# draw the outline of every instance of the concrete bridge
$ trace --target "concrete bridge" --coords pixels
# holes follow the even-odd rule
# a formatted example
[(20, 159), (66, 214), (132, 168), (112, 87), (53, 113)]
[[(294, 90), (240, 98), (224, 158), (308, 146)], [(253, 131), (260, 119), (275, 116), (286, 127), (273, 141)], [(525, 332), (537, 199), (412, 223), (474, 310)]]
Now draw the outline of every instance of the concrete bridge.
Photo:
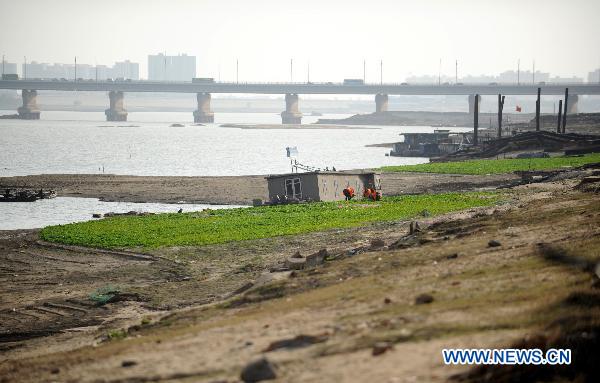
[(303, 83), (236, 83), (205, 81), (197, 82), (110, 81), (79, 80), (80, 81), (21, 79), (23, 80), (0, 80), (0, 89), (22, 90), (23, 106), (18, 109), (19, 117), (25, 119), (39, 119), (40, 113), (36, 99), (38, 90), (73, 91), (100, 91), (109, 92), (110, 107), (105, 111), (107, 121), (126, 121), (127, 113), (124, 107), (124, 92), (158, 92), (197, 93), (198, 109), (193, 112), (195, 122), (214, 122), (214, 115), (210, 105), (212, 93), (281, 94), (285, 95), (286, 110), (281, 113), (283, 123), (300, 123), (302, 115), (299, 109), (299, 94), (350, 94), (375, 96), (375, 112), (384, 112), (388, 110), (388, 95), (468, 95), (469, 110), (471, 114), (475, 95), (536, 95), (539, 87), (543, 95), (564, 95), (565, 88), (569, 88), (569, 113), (577, 113), (578, 95), (600, 95), (600, 84), (581, 83), (567, 84), (542, 83), (538, 84), (442, 84), (385, 84)]

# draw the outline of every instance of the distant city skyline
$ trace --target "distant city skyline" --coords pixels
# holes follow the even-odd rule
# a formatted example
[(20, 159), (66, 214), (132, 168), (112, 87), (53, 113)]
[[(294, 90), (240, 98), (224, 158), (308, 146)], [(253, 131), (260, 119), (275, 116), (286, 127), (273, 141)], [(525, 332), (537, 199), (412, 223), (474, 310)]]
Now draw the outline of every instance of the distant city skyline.
[(2, 74), (10, 74), (17, 73), (23, 78), (58, 79), (75, 79), (75, 78), (104, 80), (120, 78), (124, 79), (139, 80), (139, 64), (126, 60), (120, 62), (116, 62), (111, 66), (100, 64), (93, 65), (81, 62), (75, 65), (75, 60), (71, 63), (51, 63), (32, 61), (24, 62), (20, 65), (21, 69), (17, 71), (18, 65), (15, 63), (3, 62)]
[(454, 78), (456, 59), (458, 63), (458, 78), (466, 74), (499, 73), (508, 69), (516, 70), (519, 59), (522, 70), (531, 70), (535, 59), (535, 69), (561, 77), (585, 77), (600, 66), (600, 36), (597, 32), (597, 16), (600, 12), (600, 2), (585, 0), (532, 0), (528, 1), (506, 0), (502, 2), (460, 0), (451, 1), (437, 0), (409, 1), (375, 0), (368, 2), (353, 0), (305, 1), (265, 0), (256, 2), (242, 1), (149, 0), (142, 3), (130, 0), (106, 0), (96, 7), (90, 7), (89, 2), (73, 0), (58, 0), (51, 2), (40, 0), (18, 1), (0, 0), (0, 52), (10, 62), (22, 62), (24, 55), (31, 61), (70, 62), (75, 55), (84, 63), (116, 62), (125, 57), (140, 64), (140, 77), (148, 78), (147, 55), (153, 52), (184, 53), (197, 57), (197, 75), (235, 82), (239, 62), (239, 81), (290, 81), (290, 59), (293, 59), (292, 79), (299, 82), (308, 80), (309, 66), (311, 81), (339, 81), (345, 78), (363, 78), (363, 61), (366, 61), (366, 81), (373, 82), (380, 80), (380, 62), (383, 62), (383, 81), (400, 82), (409, 77), (438, 73), (441, 58), (441, 74)]
[[(103, 64), (92, 65), (85, 63), (78, 63), (78, 78), (94, 79), (96, 75), (99, 80), (122, 78), (135, 80), (144, 79), (156, 81), (189, 81), (196, 76), (196, 57), (181, 53), (177, 55), (166, 55), (160, 53), (155, 55), (151, 54), (147, 56), (149, 72), (147, 77), (139, 77), (139, 71), (140, 63), (133, 62), (126, 60), (114, 63), (113, 68)], [(573, 83), (600, 82), (600, 68), (588, 72), (586, 77), (572, 76), (568, 77), (554, 76), (550, 73), (536, 70), (534, 77), (531, 70), (515, 70), (509, 69), (497, 74), (468, 74), (458, 77), (459, 82), (474, 83), (488, 83), (492, 82), (505, 83), (521, 83), (525, 84), (545, 82), (554, 83)], [(74, 78), (74, 63), (51, 63), (32, 61), (28, 62), (28, 78)], [(411, 83), (454, 83), (457, 77), (439, 73), (405, 77), (403, 81)], [(20, 72), (18, 63), (4, 61), (3, 73), (7, 74), (18, 73), (22, 78), (24, 73), (24, 64), (20, 65)]]
[[(196, 64), (196, 57), (185, 54), (179, 54), (194, 60), (192, 68), (187, 64), (182, 75), (175, 75), (176, 68), (182, 68), (181, 64), (171, 60), (177, 56), (159, 54), (157, 55), (148, 55), (146, 75), (141, 76), (143, 64), (131, 61), (137, 68), (136, 75), (110, 75), (111, 71), (105, 72), (109, 67), (105, 64), (78, 63), (78, 67), (84, 71), (88, 68), (100, 67), (106, 74), (98, 76), (101, 79), (122, 77), (135, 80), (142, 79), (164, 81), (186, 81), (197, 76), (197, 72), (203, 73), (202, 68), (198, 68)], [(518, 70), (510, 69), (497, 73), (461, 74), (457, 76), (460, 81), (477, 82), (495, 81), (504, 82), (516, 82), (531, 83), (535, 78), (535, 82), (600, 82), (600, 67), (588, 71), (582, 76), (573, 75), (569, 76), (554, 75), (550, 77), (552, 73), (536, 70), (536, 77), (532, 77), (532, 71), (525, 69)], [(409, 74), (401, 79), (386, 80), (383, 82), (400, 82), (409, 81), (418, 82), (437, 83), (438, 81), (451, 83), (455, 82), (455, 75), (441, 73), (426, 73), (418, 75)], [(150, 57), (154, 57), (157, 63), (158, 56), (170, 58), (170, 75), (156, 72), (153, 77)], [(3, 71), (7, 74), (16, 73), (23, 77), (24, 62), (11, 62), (5, 59)], [(58, 65), (74, 67), (74, 63), (51, 63), (47, 60), (28, 60), (28, 64)], [(377, 76), (366, 81), (373, 83), (379, 82)], [(304, 82), (309, 80), (308, 76), (306, 79), (294, 79), (294, 82)], [(510, 73), (514, 73), (514, 79), (510, 80), (506, 76)], [(122, 65), (130, 59), (122, 62), (114, 62), (117, 66)], [(33, 76), (33, 72), (29, 72), (29, 77), (37, 77), (44, 78), (44, 76)], [(64, 76), (49, 76), (52, 77), (72, 77), (72, 73)], [(218, 72), (213, 78), (217, 79), (222, 76)], [(271, 81), (267, 78), (257, 81)], [(517, 73), (520, 73), (520, 80), (517, 79)], [(231, 77), (226, 81), (235, 81)], [(290, 80), (288, 79), (279, 80), (283, 82)], [(160, 68), (159, 64), (155, 64), (156, 68)], [(89, 78), (94, 78), (90, 74)]]

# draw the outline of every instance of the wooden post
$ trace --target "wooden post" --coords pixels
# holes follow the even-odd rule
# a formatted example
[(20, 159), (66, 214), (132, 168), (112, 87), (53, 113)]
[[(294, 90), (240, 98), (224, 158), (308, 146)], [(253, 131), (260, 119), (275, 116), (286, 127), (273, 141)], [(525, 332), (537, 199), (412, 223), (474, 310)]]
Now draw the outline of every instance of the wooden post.
[(476, 146), (478, 145), (478, 127), (479, 107), (479, 94), (475, 94), (474, 105), (474, 128), (473, 141), (473, 145)]
[(568, 88), (565, 89), (564, 109), (562, 119), (562, 133), (565, 133), (566, 131), (566, 120), (567, 116), (568, 94)]
[(499, 93), (498, 98), (498, 131), (497, 135), (500, 139), (502, 135), (502, 118), (505, 96), (501, 96)]
[(557, 133), (559, 133), (560, 134), (562, 132), (561, 129), (562, 109), (562, 100), (559, 100), (558, 114), (557, 125)]
[(538, 88), (537, 92), (536, 111), (536, 131), (539, 131), (540, 129), (540, 102), (541, 88)]

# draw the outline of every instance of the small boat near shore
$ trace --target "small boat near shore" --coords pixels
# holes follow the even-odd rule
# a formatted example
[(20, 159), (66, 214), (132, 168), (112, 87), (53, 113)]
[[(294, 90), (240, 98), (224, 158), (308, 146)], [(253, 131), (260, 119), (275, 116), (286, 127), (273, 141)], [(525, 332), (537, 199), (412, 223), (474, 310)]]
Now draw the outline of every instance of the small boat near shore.
[(25, 189), (5, 189), (3, 193), (4, 194), (0, 194), (0, 202), (33, 202), (40, 199), (48, 199), (55, 198), (57, 195), (56, 191), (52, 190), (47, 190), (39, 189), (41, 190)]

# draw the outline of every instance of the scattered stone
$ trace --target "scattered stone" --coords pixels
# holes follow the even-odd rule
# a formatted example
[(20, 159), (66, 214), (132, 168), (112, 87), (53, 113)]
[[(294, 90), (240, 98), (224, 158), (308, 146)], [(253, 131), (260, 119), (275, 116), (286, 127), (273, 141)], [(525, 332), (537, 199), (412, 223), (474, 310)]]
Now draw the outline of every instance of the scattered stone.
[(126, 368), (134, 366), (138, 364), (136, 361), (130, 360), (124, 360), (123, 362), (122, 360), (121, 366)]
[(285, 266), (291, 270), (299, 270), (304, 269), (306, 262), (306, 258), (302, 258), (288, 257), (285, 262)]
[(291, 258), (303, 258), (303, 257), (299, 251), (298, 251), (292, 255)]
[(169, 126), (171, 127), (184, 127), (184, 125), (179, 123), (174, 123)]
[(391, 343), (387, 342), (378, 342), (373, 345), (372, 352), (372, 356), (377, 356), (383, 354), (392, 349), (393, 349), (393, 345)]
[(273, 351), (284, 348), (290, 349), (301, 348), (309, 346), (315, 344), (324, 342), (328, 340), (328, 334), (321, 334), (316, 336), (308, 335), (299, 335), (293, 338), (285, 339), (272, 342), (263, 352), (268, 352)]
[(322, 249), (315, 253), (310, 255), (306, 257), (305, 267), (314, 267), (323, 263), (324, 263), (325, 259), (328, 255), (328, 253), (327, 249)]
[(497, 247), (501, 246), (501, 243), (499, 241), (495, 240), (490, 240), (488, 243), (488, 247)]
[(306, 265), (307, 259), (301, 255), (300, 251), (296, 251), (293, 255), (287, 258), (284, 263), (284, 267), (285, 267), (290, 270), (297, 270), (304, 269)]
[(381, 248), (385, 246), (385, 242), (381, 239), (380, 238), (376, 238), (371, 240), (370, 245), (371, 249), (377, 249)]
[(178, 211), (178, 213), (183, 213), (183, 209), (181, 207)]
[(433, 302), (434, 300), (433, 296), (425, 293), (426, 294), (421, 294), (416, 297), (415, 302), (416, 305), (424, 304), (428, 304)]
[(392, 302), (390, 298), (386, 297), (384, 300), (384, 304), (390, 304)]
[(426, 217), (430, 217), (431, 215), (431, 213), (426, 209), (424, 209), (420, 214), (422, 215), (420, 216)]
[(50, 370), (51, 374), (58, 374), (60, 371), (60, 369), (58, 368), (54, 368)]
[(360, 253), (361, 249), (359, 248), (355, 248), (357, 249), (351, 249), (347, 251), (347, 256), (351, 257), (356, 255)]
[(450, 254), (445, 257), (448, 259), (456, 259), (458, 257), (458, 253), (452, 253), (454, 254)]
[(100, 213), (93, 213), (92, 216), (92, 218), (102, 218), (102, 214)]
[(276, 379), (276, 375), (274, 367), (265, 357), (255, 361), (248, 364), (242, 371), (240, 377), (243, 382), (258, 382), (260, 381)]

